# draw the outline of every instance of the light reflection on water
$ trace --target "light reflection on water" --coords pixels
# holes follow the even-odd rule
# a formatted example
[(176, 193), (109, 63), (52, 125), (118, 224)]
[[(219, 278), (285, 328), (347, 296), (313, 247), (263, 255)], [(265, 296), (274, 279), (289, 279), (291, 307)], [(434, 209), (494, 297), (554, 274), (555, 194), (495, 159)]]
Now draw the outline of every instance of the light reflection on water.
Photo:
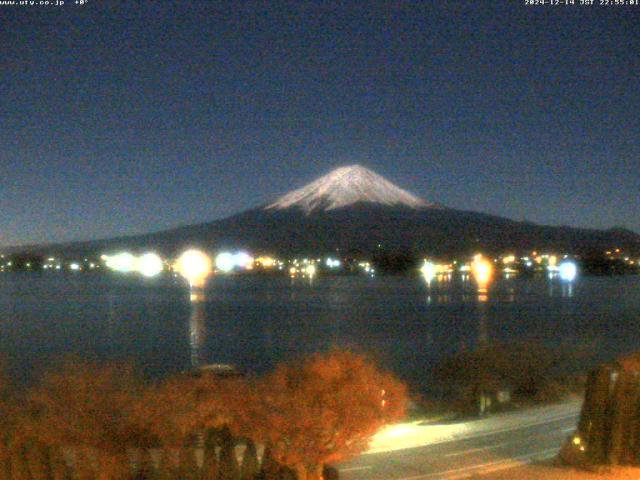
[(195, 290), (191, 289), (190, 294), (191, 312), (189, 322), (189, 337), (191, 366), (195, 368), (199, 367), (203, 365), (203, 350), (205, 343), (207, 333), (205, 304), (206, 298), (205, 292), (199, 289)]
[(336, 344), (366, 351), (416, 385), (428, 384), (428, 369), (439, 359), (463, 347), (474, 347), (477, 343), (535, 337), (552, 344), (593, 344), (597, 360), (633, 351), (640, 343), (640, 277), (582, 277), (573, 285), (546, 278), (498, 278), (480, 290), (475, 281), (454, 276), (449, 280), (424, 283), (421, 277), (315, 277), (312, 284), (304, 278), (292, 283), (289, 277), (223, 276), (211, 278), (203, 295), (192, 300), (184, 283), (170, 279), (160, 280), (79, 275), (15, 275), (0, 275), (0, 351), (14, 368), (26, 376), (48, 364), (50, 359), (69, 352), (106, 359), (131, 359), (152, 374), (162, 374), (205, 363), (230, 363), (257, 373), (272, 368), (275, 363)]

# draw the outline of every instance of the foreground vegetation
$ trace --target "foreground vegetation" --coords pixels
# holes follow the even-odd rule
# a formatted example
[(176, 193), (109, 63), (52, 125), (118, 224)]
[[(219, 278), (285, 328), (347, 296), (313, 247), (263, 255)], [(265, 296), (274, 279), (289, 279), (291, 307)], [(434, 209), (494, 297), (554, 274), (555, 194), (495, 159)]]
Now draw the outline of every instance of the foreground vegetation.
[[(369, 439), (382, 425), (404, 419), (407, 397), (406, 387), (392, 375), (379, 369), (368, 357), (348, 351), (334, 349), (326, 353), (312, 355), (295, 364), (284, 364), (261, 378), (223, 377), (207, 371), (178, 374), (159, 382), (147, 382), (130, 365), (112, 364), (106, 365), (70, 360), (43, 374), (36, 384), (28, 388), (13, 388), (9, 378), (0, 377), (0, 480), (140, 480), (149, 479), (226, 480), (306, 480), (338, 478), (327, 465), (353, 457), (366, 449)], [(534, 341), (505, 344), (494, 343), (459, 352), (436, 365), (432, 377), (445, 395), (440, 402), (424, 402), (430, 416), (435, 413), (475, 415), (519, 405), (558, 400), (581, 385), (565, 372), (576, 372), (585, 359), (584, 352), (575, 348), (550, 348)], [(506, 390), (510, 398), (502, 405), (498, 397)]]
[[(46, 373), (35, 386), (17, 391), (7, 377), (0, 379), (0, 480), (70, 480), (187, 479), (191, 480), (320, 479), (327, 464), (349, 458), (363, 451), (372, 435), (383, 425), (403, 418), (406, 401), (406, 387), (391, 375), (379, 369), (366, 357), (347, 351), (333, 350), (327, 353), (313, 355), (296, 364), (284, 364), (262, 378), (222, 378), (211, 373), (181, 374), (157, 383), (146, 382), (128, 365), (102, 365), (68, 360), (61, 367)], [(325, 470), (324, 478), (332, 477), (331, 470)]]
[[(435, 365), (433, 369), (434, 387), (438, 389), (440, 394), (440, 401), (425, 401), (429, 410), (466, 415), (486, 414), (495, 411), (531, 405), (555, 402), (568, 397), (573, 394), (582, 394), (585, 380), (585, 365), (591, 363), (590, 357), (593, 350), (589, 345), (578, 346), (572, 345), (551, 347), (534, 340), (506, 342), (490, 342), (471, 349), (463, 349)], [(438, 406), (442, 402), (445, 409)]]

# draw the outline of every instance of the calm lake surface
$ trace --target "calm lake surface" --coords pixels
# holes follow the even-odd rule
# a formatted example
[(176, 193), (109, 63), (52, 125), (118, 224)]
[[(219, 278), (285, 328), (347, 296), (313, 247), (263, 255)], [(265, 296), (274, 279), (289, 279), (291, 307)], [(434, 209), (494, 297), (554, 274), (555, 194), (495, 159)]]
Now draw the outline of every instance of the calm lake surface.
[(232, 363), (247, 371), (264, 372), (279, 362), (334, 345), (349, 346), (368, 352), (417, 388), (428, 386), (428, 371), (435, 361), (465, 346), (473, 346), (483, 339), (504, 341), (534, 337), (552, 345), (588, 345), (593, 355), (590, 362), (605, 360), (640, 349), (640, 276), (581, 277), (571, 286), (543, 277), (494, 280), (486, 296), (479, 294), (473, 282), (456, 279), (427, 286), (420, 277), (375, 277), (319, 276), (313, 281), (283, 277), (241, 276), (219, 276), (210, 278), (203, 301), (191, 302), (187, 287), (177, 278), (146, 280), (135, 276), (42, 274), (1, 274), (0, 279), (0, 351), (14, 374), (26, 380), (60, 356), (69, 353), (100, 360), (125, 359), (135, 362), (153, 376), (190, 368), (193, 363)]

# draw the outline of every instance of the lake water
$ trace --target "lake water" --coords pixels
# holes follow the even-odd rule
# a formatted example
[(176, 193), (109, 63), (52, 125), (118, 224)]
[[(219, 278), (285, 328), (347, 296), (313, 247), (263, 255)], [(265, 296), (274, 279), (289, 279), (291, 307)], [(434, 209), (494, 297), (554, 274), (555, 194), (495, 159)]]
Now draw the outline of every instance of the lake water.
[(26, 379), (63, 354), (71, 353), (100, 360), (125, 359), (135, 362), (153, 376), (189, 368), (192, 363), (232, 363), (247, 371), (263, 372), (279, 362), (334, 345), (349, 346), (372, 354), (382, 363), (415, 386), (424, 388), (428, 383), (428, 371), (435, 361), (465, 346), (474, 346), (478, 341), (536, 338), (553, 345), (589, 345), (594, 361), (605, 360), (640, 349), (640, 276), (581, 277), (571, 286), (544, 277), (494, 280), (486, 295), (479, 294), (473, 282), (456, 279), (427, 286), (420, 277), (363, 277), (320, 276), (312, 281), (282, 277), (242, 276), (219, 276), (210, 278), (203, 301), (191, 302), (187, 287), (177, 278), (146, 280), (135, 276), (42, 274), (1, 274), (0, 279), (0, 349), (14, 374)]

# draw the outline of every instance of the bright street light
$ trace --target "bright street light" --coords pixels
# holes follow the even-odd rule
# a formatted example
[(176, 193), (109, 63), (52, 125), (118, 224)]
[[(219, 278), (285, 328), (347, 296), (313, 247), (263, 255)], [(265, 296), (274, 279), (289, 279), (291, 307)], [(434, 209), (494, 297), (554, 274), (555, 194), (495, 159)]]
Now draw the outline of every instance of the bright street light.
[(200, 250), (191, 249), (184, 252), (178, 259), (175, 266), (176, 271), (182, 276), (187, 279), (192, 287), (203, 287), (206, 280), (210, 274), (212, 269), (212, 262), (209, 256)]

